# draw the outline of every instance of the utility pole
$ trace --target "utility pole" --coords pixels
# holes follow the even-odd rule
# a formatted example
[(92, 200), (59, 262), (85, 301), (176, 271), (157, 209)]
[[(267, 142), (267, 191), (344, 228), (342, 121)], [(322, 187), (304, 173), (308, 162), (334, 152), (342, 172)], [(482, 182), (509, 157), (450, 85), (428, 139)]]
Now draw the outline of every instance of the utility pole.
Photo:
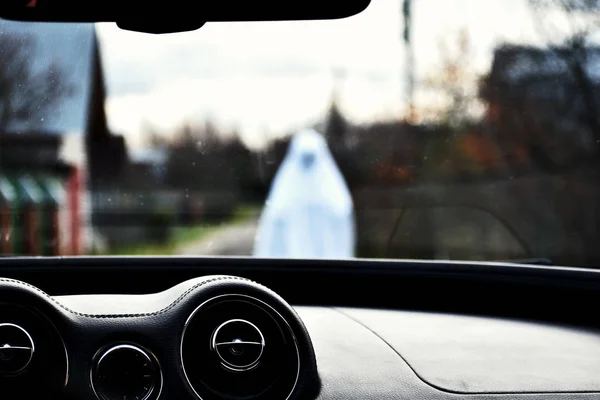
[(332, 91), (332, 101), (338, 103), (339, 99), (341, 88), (346, 78), (346, 69), (339, 67), (338, 68), (334, 68), (332, 72), (334, 80)]
[(402, 10), (404, 26), (403, 33), (403, 39), (405, 50), (405, 82), (406, 86), (405, 99), (407, 110), (405, 114), (405, 119), (408, 123), (412, 120), (414, 111), (413, 95), (414, 89), (414, 59), (412, 45), (412, 0), (402, 0), (403, 2)]
[(334, 146), (343, 142), (346, 128), (345, 127), (345, 121), (343, 118), (340, 108), (340, 100), (341, 86), (343, 85), (347, 72), (344, 68), (332, 68), (333, 81), (331, 101), (323, 129), (326, 135)]

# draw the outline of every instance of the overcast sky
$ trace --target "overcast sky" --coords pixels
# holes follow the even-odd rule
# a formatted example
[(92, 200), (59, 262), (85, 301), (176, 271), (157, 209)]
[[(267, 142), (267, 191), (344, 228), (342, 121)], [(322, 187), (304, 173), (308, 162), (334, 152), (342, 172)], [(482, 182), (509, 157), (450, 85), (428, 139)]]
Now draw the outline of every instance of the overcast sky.
[[(98, 24), (108, 88), (107, 113), (112, 130), (126, 135), (130, 145), (138, 147), (143, 144), (142, 133), (146, 124), (167, 133), (183, 121), (211, 119), (225, 127), (236, 128), (248, 144), (259, 147), (270, 137), (311, 124), (322, 118), (331, 99), (334, 69), (343, 69), (346, 73), (340, 96), (342, 110), (355, 122), (403, 116), (403, 94), (404, 60), (402, 38), (401, 0), (373, 0), (368, 9), (358, 16), (336, 21), (248, 23), (213, 23), (193, 32), (158, 36), (124, 31), (111, 24)], [(440, 68), (440, 41), (453, 45), (460, 30), (466, 28), (471, 36), (474, 69), (485, 71), (490, 66), (493, 47), (501, 42), (531, 43), (537, 39), (526, 0), (415, 0), (413, 30), (417, 73), (422, 77)]]

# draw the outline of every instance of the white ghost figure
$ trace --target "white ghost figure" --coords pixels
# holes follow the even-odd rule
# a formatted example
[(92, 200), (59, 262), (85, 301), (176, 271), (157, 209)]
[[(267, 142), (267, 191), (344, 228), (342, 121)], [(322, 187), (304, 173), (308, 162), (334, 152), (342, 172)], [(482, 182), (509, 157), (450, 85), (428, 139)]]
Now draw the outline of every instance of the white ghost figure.
[(322, 135), (313, 130), (304, 130), (295, 135), (291, 142), (287, 153), (273, 181), (259, 224), (253, 256), (265, 258), (321, 258), (338, 259), (354, 257), (355, 243), (355, 230), (353, 204), (350, 193)]

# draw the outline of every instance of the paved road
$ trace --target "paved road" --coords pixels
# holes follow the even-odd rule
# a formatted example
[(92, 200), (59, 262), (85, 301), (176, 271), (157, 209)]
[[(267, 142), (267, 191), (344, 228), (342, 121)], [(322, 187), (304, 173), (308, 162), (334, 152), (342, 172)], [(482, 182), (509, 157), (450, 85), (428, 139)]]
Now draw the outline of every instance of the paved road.
[(225, 256), (251, 256), (258, 224), (258, 216), (246, 222), (225, 227), (195, 243), (188, 244), (179, 249), (177, 253), (181, 255)]

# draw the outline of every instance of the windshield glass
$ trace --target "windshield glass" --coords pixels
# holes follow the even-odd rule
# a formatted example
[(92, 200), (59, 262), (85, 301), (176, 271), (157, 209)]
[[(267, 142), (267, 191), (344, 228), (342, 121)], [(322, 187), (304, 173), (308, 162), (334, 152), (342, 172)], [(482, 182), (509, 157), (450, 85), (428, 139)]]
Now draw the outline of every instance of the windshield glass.
[(599, 260), (600, 193), (598, 175), (600, 171), (600, 11), (595, 0), (374, 0), (364, 13), (344, 20), (254, 23), (209, 23), (197, 31), (154, 36), (121, 30), (114, 24), (46, 24), (0, 21), (0, 254), (61, 255), (187, 255), (285, 257), (442, 259), (498, 261), (543, 259), (561, 265), (596, 266)]

